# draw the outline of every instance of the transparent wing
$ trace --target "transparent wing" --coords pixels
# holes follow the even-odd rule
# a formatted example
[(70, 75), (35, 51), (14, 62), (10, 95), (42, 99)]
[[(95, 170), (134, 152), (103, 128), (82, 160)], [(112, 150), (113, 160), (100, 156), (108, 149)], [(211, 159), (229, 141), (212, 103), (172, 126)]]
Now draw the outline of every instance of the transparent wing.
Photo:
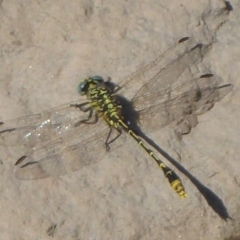
[(51, 176), (57, 176), (78, 170), (84, 166), (96, 163), (97, 161), (101, 160), (106, 151), (104, 143), (109, 132), (109, 128), (104, 121), (100, 119), (99, 123), (90, 125), (88, 124), (81, 125), (65, 132), (61, 134), (61, 137), (47, 143), (39, 148), (35, 149), (22, 157), (16, 162), (14, 171), (15, 175), (18, 179), (39, 179)]
[[(142, 67), (134, 73), (120, 81), (118, 84), (122, 89), (118, 92), (131, 100), (134, 95), (135, 103), (139, 102), (139, 106), (144, 100), (144, 93), (146, 96), (154, 94), (154, 90), (171, 85), (176, 82), (179, 77), (186, 68), (194, 64), (202, 59), (204, 52), (207, 48), (207, 45), (205, 46), (198, 44), (191, 38), (185, 38), (178, 41), (178, 42), (171, 46), (157, 58), (153, 61), (146, 65)], [(157, 91), (155, 94), (158, 95)], [(144, 91), (146, 90), (150, 92)]]
[[(29, 148), (34, 147), (41, 145), (46, 141), (53, 140), (60, 136), (64, 132), (69, 130), (74, 127), (77, 122), (87, 117), (87, 113), (82, 112), (79, 108), (73, 106), (77, 104), (82, 104), (83, 100), (82, 100), (69, 103), (46, 111), (41, 113), (29, 116), (8, 120), (5, 122), (0, 123), (0, 136), (4, 137), (5, 133), (10, 132), (16, 136), (11, 138), (11, 144), (20, 144), (24, 145)], [(84, 102), (86, 102), (85, 98)]]
[[(199, 44), (190, 49), (187, 48), (185, 52), (178, 56), (175, 59), (162, 69), (159, 69), (159, 72), (140, 88), (140, 89), (134, 96), (132, 100), (136, 109), (150, 107), (153, 103), (156, 104), (162, 101), (161, 98), (163, 91), (167, 91), (178, 82), (183, 72), (192, 65), (198, 63), (196, 62), (202, 59), (202, 51), (203, 45)], [(190, 80), (194, 76), (190, 75), (190, 77), (186, 80)], [(184, 84), (180, 83), (181, 89)], [(177, 86), (172, 88), (178, 88)], [(155, 99), (154, 102), (151, 100)]]
[[(144, 129), (144, 132), (149, 133), (153, 131), (169, 124), (174, 121), (178, 124), (188, 121), (188, 130), (182, 130), (183, 134), (188, 132), (192, 127), (196, 125), (197, 121), (197, 116), (204, 113), (213, 107), (215, 103), (219, 101), (224, 97), (232, 90), (233, 86), (232, 84), (220, 85), (221, 81), (219, 77), (215, 75), (208, 74), (200, 77), (196, 79), (190, 80), (176, 86), (167, 88), (163, 91), (161, 93), (162, 96), (159, 95), (159, 99), (155, 101), (155, 96), (150, 97), (146, 100), (153, 103), (152, 104), (148, 104), (147, 107), (144, 106), (138, 109), (139, 113), (139, 119), (141, 128)], [(190, 122), (191, 119), (194, 122)]]
[(220, 88), (221, 79), (217, 76), (212, 74), (205, 74), (198, 78), (194, 77), (190, 70), (192, 65), (195, 65), (202, 60), (204, 56), (207, 52), (210, 45), (197, 44), (192, 38), (185, 38), (180, 40), (168, 49), (156, 59), (128, 77), (124, 79), (118, 84), (121, 88), (122, 95), (126, 96), (129, 95), (135, 110), (139, 113), (138, 117), (141, 127), (145, 133), (149, 133), (153, 131), (169, 124), (175, 121), (179, 124), (183, 122), (188, 124), (187, 129), (179, 130), (183, 133), (187, 133), (191, 128), (197, 124), (197, 115), (201, 114), (212, 108), (215, 103), (228, 93), (232, 89), (232, 85), (225, 86), (224, 88)]

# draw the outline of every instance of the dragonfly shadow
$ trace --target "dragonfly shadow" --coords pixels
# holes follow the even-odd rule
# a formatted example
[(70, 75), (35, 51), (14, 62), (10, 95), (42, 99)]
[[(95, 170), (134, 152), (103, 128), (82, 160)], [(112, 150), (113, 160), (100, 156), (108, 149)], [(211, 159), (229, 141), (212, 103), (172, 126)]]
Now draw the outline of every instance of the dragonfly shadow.
[(142, 131), (138, 123), (139, 121), (139, 115), (138, 111), (135, 110), (134, 107), (130, 101), (119, 95), (115, 95), (117, 100), (122, 106), (122, 117), (123, 115), (125, 121), (128, 125), (130, 129), (134, 131), (137, 135), (154, 148), (172, 164), (181, 172), (186, 176), (188, 177), (191, 182), (192, 182), (202, 195), (205, 199), (210, 207), (218, 214), (220, 218), (226, 221), (228, 219), (232, 219), (229, 215), (227, 209), (224, 204), (222, 200), (211, 190), (207, 187), (205, 186), (189, 172), (177, 161), (172, 157), (164, 150), (160, 147), (151, 139), (144, 133)]

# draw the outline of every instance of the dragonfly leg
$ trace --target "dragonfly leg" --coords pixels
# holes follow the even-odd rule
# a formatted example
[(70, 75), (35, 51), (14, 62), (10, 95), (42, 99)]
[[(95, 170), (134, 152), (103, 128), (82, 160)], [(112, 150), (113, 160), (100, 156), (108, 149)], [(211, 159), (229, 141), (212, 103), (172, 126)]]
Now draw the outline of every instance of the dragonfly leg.
[(114, 91), (113, 92), (114, 94), (118, 92), (121, 88), (119, 85), (115, 85)]
[(118, 134), (117, 136), (110, 140), (109, 140), (112, 133), (113, 128), (112, 128), (111, 126), (110, 129), (110, 130), (107, 137), (105, 142), (105, 146), (107, 151), (110, 151), (110, 144), (114, 142), (117, 138), (121, 136), (122, 132), (121, 129), (114, 128), (115, 129), (117, 130)]
[[(115, 84), (111, 83), (112, 78), (111, 80), (111, 76), (110, 78), (109, 76), (105, 82), (105, 85), (108, 86), (108, 87), (110, 90), (112, 94), (114, 94), (120, 90), (122, 88), (120, 86), (114, 83)], [(107, 84), (108, 83), (110, 84)]]
[(89, 116), (85, 119), (81, 120), (75, 124), (75, 127), (77, 127), (82, 124), (96, 124), (98, 121), (98, 115), (96, 114), (93, 115), (93, 111), (94, 112), (92, 108), (91, 108), (87, 111), (89, 111)]
[(84, 106), (90, 103), (88, 102), (83, 102), (85, 103), (77, 104), (72, 104), (69, 106), (79, 108), (81, 111), (86, 112), (90, 111), (91, 107), (86, 107)]

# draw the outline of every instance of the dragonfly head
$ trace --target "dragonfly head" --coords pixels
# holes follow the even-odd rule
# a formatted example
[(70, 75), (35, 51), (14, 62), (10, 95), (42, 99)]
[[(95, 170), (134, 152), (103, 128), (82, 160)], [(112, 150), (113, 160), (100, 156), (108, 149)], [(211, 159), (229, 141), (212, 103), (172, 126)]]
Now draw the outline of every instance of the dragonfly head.
[(100, 76), (92, 76), (94, 77), (90, 77), (86, 79), (85, 79), (79, 84), (77, 89), (79, 94), (83, 96), (84, 95), (88, 92), (89, 87), (92, 85), (99, 85), (99, 84), (104, 82), (104, 79)]

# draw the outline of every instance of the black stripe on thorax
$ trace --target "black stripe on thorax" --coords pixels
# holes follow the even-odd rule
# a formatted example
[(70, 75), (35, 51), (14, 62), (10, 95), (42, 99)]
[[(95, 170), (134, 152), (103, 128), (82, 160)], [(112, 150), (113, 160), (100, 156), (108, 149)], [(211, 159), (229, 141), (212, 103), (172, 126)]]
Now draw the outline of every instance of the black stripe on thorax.
[(88, 97), (90, 101), (93, 108), (98, 111), (104, 113), (104, 115), (108, 116), (110, 117), (114, 112), (118, 112), (118, 105), (115, 100), (113, 96), (107, 89), (103, 88), (95, 88), (90, 91), (89, 90), (89, 95)]

